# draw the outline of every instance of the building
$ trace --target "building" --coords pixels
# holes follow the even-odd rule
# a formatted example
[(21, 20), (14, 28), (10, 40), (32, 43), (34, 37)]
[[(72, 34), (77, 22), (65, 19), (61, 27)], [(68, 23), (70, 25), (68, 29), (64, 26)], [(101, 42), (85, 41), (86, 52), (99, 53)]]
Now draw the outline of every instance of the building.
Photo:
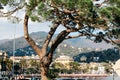
[(63, 55), (61, 56), (60, 56), (54, 60), (56, 61), (54, 62), (58, 63), (67, 64), (74, 61), (73, 58), (72, 58), (68, 56)]
[(18, 63), (22, 60), (25, 59), (27, 61), (33, 60), (40, 61), (39, 58), (39, 56), (37, 55), (34, 55), (30, 56), (11, 56), (10, 59), (15, 62), (19, 62)]
[(116, 62), (114, 66), (113, 64), (113, 68), (115, 72), (116, 72), (119, 77), (120, 75), (120, 59), (117, 61)]
[(89, 65), (91, 69), (90, 73), (93, 74), (105, 74), (105, 67), (101, 64), (103, 63), (97, 63), (91, 62)]

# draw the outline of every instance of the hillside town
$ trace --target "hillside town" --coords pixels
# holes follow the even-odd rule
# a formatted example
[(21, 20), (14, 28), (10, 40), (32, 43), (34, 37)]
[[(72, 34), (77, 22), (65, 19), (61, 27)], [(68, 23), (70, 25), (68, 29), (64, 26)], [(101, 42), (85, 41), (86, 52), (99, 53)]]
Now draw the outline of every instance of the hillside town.
[[(114, 78), (115, 76), (119, 76), (120, 74), (119, 66), (120, 62), (120, 60), (116, 61), (115, 63), (109, 62), (89, 62), (91, 63), (83, 62), (75, 62), (73, 58), (69, 56), (62, 55), (58, 57), (51, 63), (50, 68), (50, 74), (52, 74), (53, 78), (55, 78), (57, 74), (57, 76), (63, 78), (80, 78), (82, 79), (83, 77), (83, 75), (86, 80), (90, 80), (91, 76), (93, 80), (93, 77), (97, 79), (99, 77), (101, 77), (101, 80), (104, 78), (111, 76)], [(12, 79), (11, 75), (13, 75), (17, 78), (15, 79), (20, 79), (25, 78), (25, 77), (29, 79), (32, 75), (32, 77), (36, 77), (37, 80), (39, 80), (40, 76), (39, 75), (39, 65), (40, 61), (39, 60), (39, 56), (34, 54), (30, 56), (24, 55), (26, 56), (8, 56), (8, 54), (6, 52), (2, 51), (0, 53), (0, 64), (1, 62), (0, 69), (1, 69), (0, 76), (1, 74), (0, 78), (2, 79), (2, 77), (7, 78), (4, 80), (7, 80)], [(80, 58), (83, 60), (86, 60), (86, 57), (84, 56)], [(14, 68), (14, 73), (13, 71)], [(98, 57), (97, 59), (99, 59)], [(20, 77), (21, 76), (23, 77)], [(90, 79), (87, 79), (88, 78)]]

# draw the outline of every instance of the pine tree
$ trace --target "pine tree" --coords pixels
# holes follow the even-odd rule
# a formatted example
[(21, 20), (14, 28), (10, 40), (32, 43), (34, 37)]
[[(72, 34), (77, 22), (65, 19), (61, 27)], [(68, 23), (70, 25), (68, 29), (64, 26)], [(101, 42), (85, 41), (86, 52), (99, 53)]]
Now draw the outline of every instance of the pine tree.
[[(92, 1), (94, 0), (0, 0), (1, 5), (8, 6), (9, 6), (9, 9), (7, 13), (0, 11), (0, 17), (9, 17), (9, 20), (11, 18), (20, 19), (11, 15), (17, 11), (24, 10), (24, 15), (25, 13), (23, 20), (24, 18), (24, 36), (28, 43), (29, 43), (39, 56), (40, 58), (40, 63), (41, 79), (44, 80), (48, 80), (48, 76), (49, 65), (51, 64), (55, 49), (57, 48), (59, 44), (63, 42), (64, 40), (74, 38), (81, 37), (85, 36), (88, 39), (90, 39), (96, 42), (97, 43), (103, 41), (103, 40), (108, 43), (114, 43), (116, 44), (113, 39), (119, 38), (120, 34), (120, 27), (119, 29), (120, 24), (119, 20), (120, 16), (120, 0), (104, 0), (104, 2), (96, 4)], [(35, 22), (36, 21), (40, 22), (45, 21), (50, 21), (52, 25), (50, 28), (50, 31), (49, 31), (45, 41), (41, 48), (38, 47), (35, 43), (33, 39), (29, 36), (28, 29), (28, 25), (29, 19), (30, 19)], [(60, 27), (61, 24), (65, 29), (60, 32), (54, 39), (53, 36), (58, 28)], [(76, 36), (71, 35), (71, 33), (77, 33)], [(101, 32), (97, 30), (102, 30)], [(95, 32), (98, 31), (98, 33)], [(5, 8), (0, 8), (3, 9)], [(49, 46), (49, 51), (48, 49)]]

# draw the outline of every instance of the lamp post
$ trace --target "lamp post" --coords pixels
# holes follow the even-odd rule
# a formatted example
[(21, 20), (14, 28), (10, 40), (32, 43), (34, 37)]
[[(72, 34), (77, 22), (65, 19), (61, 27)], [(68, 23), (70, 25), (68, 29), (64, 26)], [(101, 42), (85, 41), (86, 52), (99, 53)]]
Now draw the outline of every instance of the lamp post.
[(115, 77), (114, 72), (115, 72), (113, 68), (112, 69), (111, 67), (112, 71), (113, 80), (115, 80), (114, 77)]
[(12, 72), (14, 78), (14, 63), (15, 57), (14, 59), (15, 53), (15, 36), (14, 34), (13, 46), (13, 67)]
[[(12, 73), (14, 78), (14, 67), (15, 63), (14, 62), (15, 58), (15, 54), (16, 42), (15, 40), (16, 36), (15, 38), (16, 30), (16, 24), (15, 25), (13, 38), (13, 66)], [(13, 22), (11, 23), (17, 23), (17, 20), (14, 21), (13, 19)]]
[(115, 80), (115, 72), (113, 68), (110, 68), (110, 70), (112, 73), (111, 77), (113, 78), (110, 80)]
[[(112, 80), (115, 80), (115, 72), (113, 68), (114, 67), (111, 67), (112, 73)], [(110, 66), (112, 66), (112, 62), (111, 61), (109, 62)]]

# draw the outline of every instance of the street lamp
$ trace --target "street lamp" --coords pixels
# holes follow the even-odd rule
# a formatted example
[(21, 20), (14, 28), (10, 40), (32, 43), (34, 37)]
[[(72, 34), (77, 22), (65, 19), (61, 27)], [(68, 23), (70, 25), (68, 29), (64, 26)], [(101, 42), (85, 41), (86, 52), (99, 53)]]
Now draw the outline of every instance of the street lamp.
[(116, 80), (114, 79), (115, 77), (115, 72), (113, 68), (111, 68), (112, 72), (112, 80)]
[[(111, 67), (112, 72), (113, 80), (116, 80), (114, 79), (115, 75), (115, 72), (113, 67)], [(109, 62), (110, 66), (112, 66), (112, 62), (111, 61)]]
[(17, 24), (16, 23), (20, 22), (19, 21), (16, 17), (13, 17), (12, 22), (13, 23), (16, 25), (14, 26), (15, 28), (14, 28), (13, 41), (13, 66), (12, 73), (14, 78), (14, 69), (15, 61), (14, 63), (15, 57), (15, 53), (16, 43), (15, 38), (16, 40), (16, 34), (15, 36), (16, 32), (16, 29)]

